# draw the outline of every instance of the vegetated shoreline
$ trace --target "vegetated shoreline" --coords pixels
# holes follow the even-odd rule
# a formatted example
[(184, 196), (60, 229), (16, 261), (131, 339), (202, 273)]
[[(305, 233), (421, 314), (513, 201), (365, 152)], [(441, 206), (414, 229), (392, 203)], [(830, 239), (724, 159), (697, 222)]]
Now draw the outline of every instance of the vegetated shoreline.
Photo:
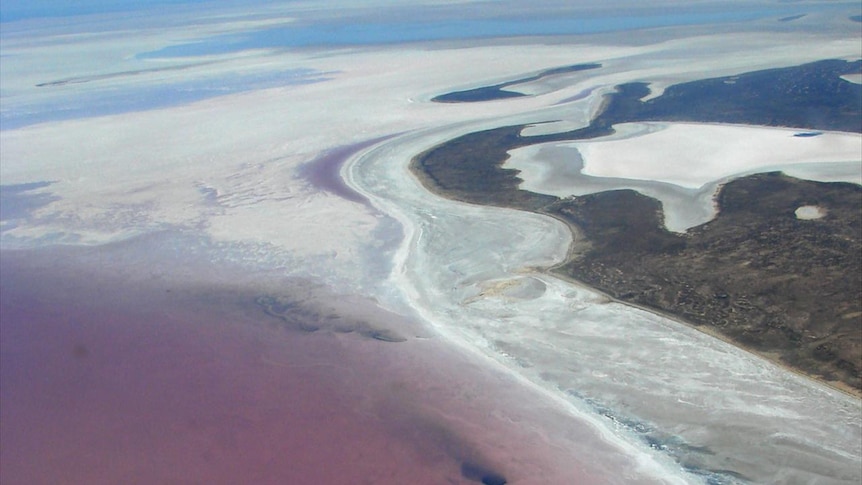
[[(854, 184), (823, 184), (795, 179), (777, 173), (753, 175), (726, 183), (718, 194), (719, 212), (713, 221), (693, 229), (685, 236), (674, 235), (662, 229), (663, 211), (657, 201), (630, 190), (613, 191), (565, 199), (521, 190), (517, 170), (501, 168), (511, 149), (543, 142), (593, 138), (613, 133), (613, 124), (628, 121), (716, 121), (862, 132), (858, 107), (852, 101), (861, 87), (835, 81), (846, 72), (859, 69), (860, 62), (824, 61), (789, 68), (761, 71), (735, 76), (694, 82), (670, 87), (662, 96), (647, 102), (640, 101), (647, 88), (642, 82), (622, 85), (604, 100), (602, 109), (588, 127), (564, 133), (526, 137), (519, 135), (524, 126), (511, 126), (471, 133), (443, 143), (415, 156), (409, 169), (431, 193), (460, 202), (525, 210), (554, 217), (568, 226), (574, 238), (564, 262), (540, 270), (571, 282), (590, 287), (612, 300), (673, 319), (853, 397), (862, 398), (858, 364), (859, 338), (846, 328), (859, 320), (858, 304), (840, 297), (859, 292), (857, 281), (845, 278), (843, 271), (859, 267), (858, 208), (862, 190)], [(802, 199), (822, 196), (834, 204), (838, 215), (827, 217), (819, 231), (794, 219), (792, 212)], [(800, 105), (824, 108), (814, 122), (801, 122), (793, 111)], [(814, 254), (803, 278), (795, 273), (793, 256), (801, 252)], [(765, 89), (772, 90), (767, 106), (756, 103)], [(815, 291), (800, 293), (806, 281), (819, 283)], [(733, 274), (734, 265), (745, 268), (742, 278)], [(821, 289), (821, 280), (833, 285), (828, 292)], [(842, 334), (830, 326), (844, 321)], [(807, 89), (817, 94), (812, 98), (799, 95)], [(723, 252), (732, 253), (722, 266)], [(760, 265), (755, 271), (747, 267), (754, 262)], [(688, 284), (692, 274), (699, 286)], [(692, 273), (688, 263), (701, 268)], [(696, 271), (711, 275), (701, 279)], [(692, 249), (692, 230), (697, 240)], [(724, 197), (732, 188), (736, 195)], [(723, 91), (719, 97), (711, 89)]]
[[(759, 350), (752, 346), (743, 344), (706, 325), (696, 324), (676, 313), (651, 306), (621, 299), (604, 290), (561, 270), (567, 264), (573, 262), (574, 256), (588, 248), (591, 244), (585, 238), (583, 229), (560, 215), (541, 209), (530, 210), (515, 204), (503, 204), (494, 206), (515, 210), (524, 210), (556, 219), (568, 227), (572, 236), (565, 260), (548, 267), (536, 267), (532, 269), (578, 286), (588, 288), (611, 302), (618, 303), (663, 317), (696, 330), (770, 362), (801, 377), (811, 380), (856, 399), (862, 399), (862, 390), (854, 388), (840, 381), (828, 380), (782, 361), (779, 353)], [(425, 173), (414, 158), (410, 164), (410, 171), (430, 193), (461, 203), (483, 206), (487, 204), (481, 204), (462, 198), (442, 194), (432, 178)]]
[[(564, 265), (572, 261), (572, 255), (586, 246), (582, 230), (570, 221), (555, 214), (537, 210), (535, 213), (545, 215), (560, 221), (568, 227), (572, 235), (572, 240), (565, 260), (549, 267), (535, 268), (539, 272), (555, 277), (575, 285), (587, 288), (605, 298), (610, 302), (621, 304), (660, 316), (693, 329), (729, 344), (750, 354), (764, 359), (796, 375), (813, 381), (852, 397), (862, 400), (862, 390), (854, 388), (840, 381), (825, 380), (821, 377), (790, 365), (782, 361), (780, 353), (759, 351), (755, 348), (740, 343), (706, 325), (697, 325), (677, 314), (654, 307), (620, 299), (605, 291), (560, 270)], [(522, 210), (515, 207), (510, 208), (516, 210)]]

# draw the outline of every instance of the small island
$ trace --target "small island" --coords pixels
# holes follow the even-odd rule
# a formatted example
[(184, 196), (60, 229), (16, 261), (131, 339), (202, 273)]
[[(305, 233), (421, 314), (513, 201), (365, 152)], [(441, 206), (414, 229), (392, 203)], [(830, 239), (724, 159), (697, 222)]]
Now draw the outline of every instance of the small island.
[(535, 81), (550, 76), (600, 68), (602, 64), (592, 63), (586, 63), (550, 69), (541, 72), (535, 75), (501, 83), (489, 86), (485, 86), (467, 90), (451, 92), (434, 97), (431, 101), (443, 103), (455, 103), (478, 102), (505, 99), (525, 96), (524, 94), (513, 91), (508, 91), (504, 88), (520, 84)]

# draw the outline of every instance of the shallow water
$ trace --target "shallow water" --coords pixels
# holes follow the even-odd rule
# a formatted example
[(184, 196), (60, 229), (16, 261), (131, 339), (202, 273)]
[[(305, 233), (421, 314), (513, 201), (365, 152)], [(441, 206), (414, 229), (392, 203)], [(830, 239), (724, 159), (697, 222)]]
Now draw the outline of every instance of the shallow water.
[[(45, 79), (45, 84), (32, 88), (43, 92), (4, 96), (3, 108), (0, 112), (0, 122), (5, 130), (20, 128), (39, 123), (77, 119), (172, 107), (221, 96), (263, 89), (322, 82), (327, 79), (326, 74), (306, 69), (291, 69), (280, 72), (246, 73), (230, 73), (195, 79), (175, 80), (171, 74), (153, 70), (59, 80)], [(152, 76), (149, 82), (127, 85), (112, 85), (118, 78), (127, 77), (131, 78)], [(87, 83), (96, 85), (91, 87)]]
[(140, 58), (167, 58), (215, 55), (254, 49), (288, 48), (317, 46), (400, 44), (408, 42), (417, 42), (539, 35), (544, 36), (586, 34), (674, 26), (742, 22), (777, 15), (786, 10), (778, 8), (762, 8), (752, 9), (738, 8), (731, 11), (704, 12), (700, 11), (655, 14), (645, 11), (629, 15), (601, 13), (585, 17), (582, 11), (570, 16), (534, 17), (511, 19), (464, 18), (407, 23), (402, 20), (384, 22), (364, 21), (352, 23), (336, 22), (320, 24), (311, 23), (255, 31), (243, 34), (218, 36), (184, 44), (180, 44), (141, 54)]
[[(306, 483), (355, 484), (360, 483), (467, 484), (497, 477), (516, 483), (659, 483), (653, 475), (606, 441), (599, 429), (569, 416), (511, 376), (427, 333), (419, 324), (351, 296), (335, 295), (315, 282), (280, 278), (268, 273), (233, 275), (229, 264), (168, 263), (177, 256), (151, 253), (166, 241), (145, 240), (100, 248), (58, 248), (29, 251), (2, 251), (2, 289), (0, 418), (2, 422), (0, 465), (5, 483)], [(337, 318), (340, 325), (309, 332), (267, 315), (253, 302), (260, 293), (292, 298), (305, 309), (296, 318)], [(401, 343), (386, 342), (343, 329), (353, 323), (398, 329), (407, 339)], [(110, 269), (97, 262), (112, 259)]]

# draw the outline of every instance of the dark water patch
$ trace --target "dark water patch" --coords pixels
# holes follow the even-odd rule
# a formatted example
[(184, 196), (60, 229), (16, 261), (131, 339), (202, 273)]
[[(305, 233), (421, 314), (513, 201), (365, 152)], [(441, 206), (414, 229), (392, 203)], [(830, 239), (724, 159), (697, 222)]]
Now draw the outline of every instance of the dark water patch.
[(53, 87), (64, 86), (68, 84), (81, 84), (96, 81), (108, 80), (112, 79), (130, 77), (146, 74), (175, 71), (182, 71), (197, 67), (213, 64), (215, 62), (199, 62), (197, 63), (146, 69), (142, 69), (114, 72), (102, 74), (69, 77), (55, 80), (42, 82), (35, 85), (37, 87)]
[[(273, 317), (279, 320), (288, 327), (311, 333), (320, 330), (323, 323), (327, 318), (321, 315), (317, 309), (311, 308), (297, 300), (292, 301), (287, 297), (276, 297), (267, 295), (255, 298), (255, 303), (263, 310), (266, 315)], [(339, 332), (347, 332), (348, 328), (352, 332), (352, 328), (341, 325), (337, 327)]]
[(214, 188), (201, 185), (197, 187), (198, 191), (203, 197), (206, 202), (211, 205), (218, 205), (219, 203), (218, 196), (219, 198), (218, 190)]
[(855, 15), (849, 17), (850, 20), (856, 22), (862, 22), (862, 15)]
[(683, 469), (696, 476), (701, 476), (707, 485), (736, 485), (753, 483), (751, 479), (743, 475), (731, 470), (716, 470), (707, 472), (687, 466), (683, 466)]
[(336, 309), (320, 303), (309, 297), (299, 298), (294, 295), (283, 295), (279, 296), (263, 295), (255, 298), (254, 302), (268, 316), (278, 320), (283, 327), (290, 329), (294, 329), (309, 333), (324, 331), (345, 334), (355, 333), (363, 337), (384, 342), (395, 343), (404, 342), (408, 340), (397, 331), (377, 324), (370, 323), (366, 320), (352, 316), (341, 315)]
[(449, 419), (410, 400), (400, 396), (381, 404), (381, 411), (385, 414), (387, 422), (394, 432), (416, 442), (419, 446), (418, 451), (431, 458), (441, 461), (454, 460), (458, 465), (462, 478), (485, 485), (505, 485), (507, 480), (494, 463), (483, 451), (484, 447), (475, 441), (475, 437), (463, 432), (462, 428), (464, 423), (452, 424)]
[(362, 150), (397, 135), (393, 134), (368, 140), (358, 143), (328, 150), (314, 159), (301, 165), (298, 169), (299, 176), (303, 178), (316, 187), (350, 201), (360, 203), (370, 207), (370, 203), (366, 197), (349, 187), (340, 175), (340, 169), (349, 158)]
[(49, 186), (55, 182), (36, 182), (20, 184), (0, 185), (0, 221), (4, 222), (1, 231), (7, 231), (17, 226), (14, 220), (27, 219), (33, 211), (60, 199), (60, 198), (50, 193), (32, 193)]
[(810, 132), (802, 132), (796, 133), (792, 136), (803, 138), (814, 137), (822, 135), (822, 132), (816, 131), (812, 131)]
[(364, 336), (380, 341), (394, 343), (403, 342), (407, 340), (405, 338), (390, 330), (386, 329), (360, 329), (359, 333)]
[(480, 465), (468, 462), (464, 462), (461, 467), (461, 473), (463, 477), (473, 481), (479, 482), (485, 485), (504, 485), (508, 482), (503, 476)]
[(791, 22), (802, 18), (808, 15), (806, 14), (796, 14), (798, 15), (794, 15), (785, 17), (778, 19), (779, 22)]
[(587, 63), (560, 67), (546, 70), (535, 75), (514, 80), (490, 86), (481, 87), (472, 89), (447, 93), (432, 98), (432, 101), (442, 103), (480, 102), (526, 96), (524, 94), (512, 91), (506, 91), (505, 88), (510, 86), (535, 81), (547, 77), (555, 75), (600, 68), (602, 64), (594, 63)]

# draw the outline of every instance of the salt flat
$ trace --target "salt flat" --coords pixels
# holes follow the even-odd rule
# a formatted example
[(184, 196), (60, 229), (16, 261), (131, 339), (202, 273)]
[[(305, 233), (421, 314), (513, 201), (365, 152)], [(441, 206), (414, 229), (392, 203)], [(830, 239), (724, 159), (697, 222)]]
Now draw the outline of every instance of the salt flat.
[[(554, 453), (548, 460), (551, 476), (566, 476), (566, 452), (608, 473), (607, 483), (729, 483), (739, 473), (754, 482), (858, 483), (862, 460), (860, 403), (667, 319), (610, 302), (598, 293), (550, 277), (537, 269), (562, 261), (572, 240), (568, 228), (554, 219), (520, 212), (455, 203), (430, 195), (410, 175), (406, 166), (415, 154), (460, 134), (509, 124), (536, 123), (533, 132), (584, 126), (616, 83), (648, 81), (655, 95), (672, 83), (832, 58), (859, 58), (858, 38), (850, 29), (821, 29), (815, 16), (805, 33), (766, 31), (756, 22), (736, 32), (707, 35), (697, 26), (639, 32), (623, 42), (610, 36), (512, 39), (290, 49), (255, 49), (211, 55), (168, 58), (138, 56), (210, 36), (290, 23), (303, 11), (271, 5), (253, 15), (226, 9), (194, 22), (150, 29), (112, 28), (110, 19), (93, 20), (100, 30), (86, 34), (23, 28), (4, 37), (4, 114), (49, 106), (62, 111), (65, 102), (112, 90), (173, 85), (179, 78), (217, 84), (227, 75), (240, 71), (266, 74), (301, 69), (311, 73), (306, 81), (107, 115), (95, 113), (0, 130), (0, 175), (3, 185), (51, 182), (31, 193), (51, 195), (51, 202), (1, 225), (3, 248), (70, 244), (96, 247), (166, 230), (207, 241), (199, 250), (216, 265), (231, 262), (250, 269), (240, 280), (251, 285), (260, 269), (311, 280), (335, 292), (363, 296), (394, 312), (418, 318), (426, 333), (474, 365), (510, 376), (504, 384), (534, 397), (558, 422), (527, 414), (508, 414), (513, 403), (485, 403), (476, 410), (529, 417), (521, 429), (539, 436)], [(571, 146), (529, 147), (513, 154), (510, 164), (522, 170), (526, 187), (566, 191), (568, 175), (594, 184), (591, 190), (616, 184), (633, 186), (673, 207), (668, 224), (679, 229), (711, 215), (712, 186), (728, 176), (794, 163), (798, 173), (858, 181), (858, 172), (836, 162), (858, 162), (859, 136), (835, 133), (797, 140), (787, 130), (686, 124), (623, 126), (617, 139), (576, 147), (583, 157), (584, 173), (563, 163)], [(556, 66), (600, 62), (604, 68), (515, 87), (534, 96), (476, 104), (436, 104), (429, 100), (440, 93), (494, 84)], [(303, 167), (332, 150), (386, 138), (353, 154), (340, 171), (350, 186), (369, 200), (371, 206), (316, 187), (302, 176)], [(714, 155), (699, 173), (679, 173), (699, 151)], [(624, 164), (620, 153), (646, 154), (651, 162), (639, 168)], [(741, 157), (734, 166), (719, 156), (768, 153), (784, 154), (774, 163), (758, 156)], [(670, 164), (661, 156), (668, 143), (684, 144)], [(37, 84), (69, 79), (87, 81), (37, 88)], [(807, 150), (805, 158), (789, 153), (792, 143)]]
[(801, 130), (748, 126), (683, 124), (679, 123), (645, 128), (649, 134), (635, 140), (631, 138), (611, 141), (589, 141), (576, 144), (584, 160), (583, 174), (593, 176), (641, 179), (665, 182), (687, 188), (695, 189), (715, 180), (737, 174), (767, 170), (771, 167), (786, 166), (799, 163), (836, 162), (862, 162), (862, 134), (825, 133), (811, 137), (795, 137)]
[(669, 230), (680, 232), (709, 221), (715, 216), (714, 197), (720, 185), (731, 178), (753, 173), (779, 170), (805, 179), (828, 182), (839, 181), (862, 183), (862, 136), (852, 133), (830, 132), (811, 137), (794, 136), (805, 130), (752, 126), (681, 123), (647, 122), (616, 125), (614, 134), (594, 140), (541, 144), (524, 147), (512, 151), (505, 167), (519, 170), (523, 189), (556, 196), (584, 195), (604, 190), (635, 189), (662, 202), (665, 213), (665, 223)]

